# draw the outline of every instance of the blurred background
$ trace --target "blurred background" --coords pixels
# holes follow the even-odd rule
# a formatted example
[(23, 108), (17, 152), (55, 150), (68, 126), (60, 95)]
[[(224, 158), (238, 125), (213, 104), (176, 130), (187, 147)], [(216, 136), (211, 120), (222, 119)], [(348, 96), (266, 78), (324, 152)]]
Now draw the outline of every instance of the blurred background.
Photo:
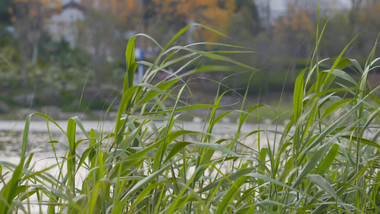
[[(359, 35), (348, 50), (346, 56), (356, 58), (360, 63), (364, 63), (376, 41), (380, 28), (380, 0), (190, 0), (23, 0), (0, 0), (0, 118), (12, 119), (29, 112), (38, 111), (47, 112), (58, 118), (66, 112), (86, 112), (90, 114), (107, 109), (119, 96), (126, 65), (124, 53), (128, 39), (138, 33), (145, 33), (157, 40), (162, 45), (166, 44), (177, 31), (190, 24), (199, 23), (209, 26), (229, 36), (225, 37), (194, 26), (177, 42), (184, 44), (200, 41), (219, 42), (242, 46), (256, 52), (247, 54), (234, 54), (232, 58), (258, 68), (249, 86), (249, 98), (271, 104), (277, 102), (280, 96), (291, 105), (292, 88), (297, 74), (307, 66), (309, 57), (315, 45), (316, 26), (319, 22), (322, 26), (328, 22), (320, 47), (320, 58), (335, 57), (355, 36)], [(238, 93), (244, 93), (252, 71), (239, 71), (237, 75), (232, 75), (236, 71), (201, 74), (193, 79), (191, 86), (193, 90), (192, 102), (208, 103), (215, 94), (216, 87), (210, 80), (222, 81)], [(152, 61), (160, 50), (151, 41), (140, 39), (136, 42), (138, 59)], [(378, 84), (380, 76), (375, 70), (370, 78), (371, 84)], [(229, 102), (235, 102), (235, 96), (231, 93)], [(205, 45), (204, 50), (211, 50), (215, 47)], [(205, 61), (201, 63), (213, 63)]]

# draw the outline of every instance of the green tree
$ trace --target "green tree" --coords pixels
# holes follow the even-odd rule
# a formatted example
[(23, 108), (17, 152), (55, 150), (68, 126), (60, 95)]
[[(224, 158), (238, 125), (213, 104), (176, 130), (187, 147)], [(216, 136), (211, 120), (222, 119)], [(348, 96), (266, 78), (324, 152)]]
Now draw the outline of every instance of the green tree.
[(11, 24), (11, 6), (12, 0), (4, 0), (0, 1), (0, 24)]
[(125, 48), (123, 44), (125, 43), (123, 35), (124, 31), (122, 28), (122, 22), (119, 17), (109, 11), (105, 11), (89, 10), (86, 14), (86, 16), (84, 20), (78, 24), (79, 28), (79, 40), (80, 48), (87, 50), (88, 52), (92, 54), (92, 65), (94, 73), (94, 78), (97, 83), (100, 83), (104, 76), (104, 66), (108, 59), (112, 59), (114, 57), (122, 56), (122, 52)]
[(41, 39), (44, 32), (44, 25), (47, 19), (57, 12), (61, 9), (61, 3), (57, 0), (52, 1), (40, 0), (12, 0), (12, 20), (14, 24), (16, 30), (21, 57), (22, 67), (23, 82), (23, 86), (26, 87), (27, 85), (27, 80), (29, 61), (31, 61), (32, 65), (36, 63), (38, 56), (40, 39)]
[(308, 39), (310, 38), (313, 31), (313, 24), (314, 22), (307, 10), (303, 9), (298, 9), (290, 6), (288, 9), (288, 13), (284, 16), (280, 17), (276, 22), (274, 26), (274, 36), (281, 40), (287, 47), (288, 53), (294, 55), (298, 57), (307, 57), (309, 52), (310, 48), (308, 44)]
[(260, 22), (257, 8), (254, 2), (250, 0), (235, 0), (235, 8), (234, 15), (230, 18), (228, 28), (228, 32), (232, 39), (236, 41), (240, 41), (240, 43), (247, 44), (251, 44), (254, 38), (260, 31)]
[(94, 72), (94, 77), (96, 82), (100, 83), (106, 75), (104, 75), (104, 67), (106, 62), (122, 56), (125, 48), (125, 42), (128, 31), (134, 31), (138, 30), (142, 15), (142, 3), (138, 0), (112, 0), (106, 1), (84, 0), (80, 2), (88, 9), (84, 20), (78, 23), (79, 27), (79, 45), (93, 55), (92, 56), (92, 64)]
[[(157, 0), (154, 4), (155, 13), (168, 23), (169, 26), (173, 26), (176, 30), (181, 28), (186, 25), (193, 23), (200, 23), (214, 28), (223, 32), (226, 32), (230, 16), (233, 16), (235, 9), (235, 5), (234, 1), (224, 0), (210, 0), (206, 1), (202, 0), (194, 0), (190, 1), (186, 0)], [(212, 41), (216, 41), (219, 39), (218, 35), (214, 33), (207, 30), (197, 30), (195, 37), (201, 40)]]

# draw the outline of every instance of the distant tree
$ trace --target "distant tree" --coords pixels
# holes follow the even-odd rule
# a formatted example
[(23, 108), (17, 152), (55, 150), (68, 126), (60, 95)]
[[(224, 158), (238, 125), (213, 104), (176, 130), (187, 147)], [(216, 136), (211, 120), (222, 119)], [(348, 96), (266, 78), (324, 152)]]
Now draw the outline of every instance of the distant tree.
[[(192, 23), (200, 23), (214, 28), (223, 32), (225, 32), (228, 25), (229, 18), (234, 14), (235, 8), (235, 2), (228, 0), (194, 0), (190, 1), (186, 0), (156, 0), (154, 4), (155, 13), (168, 23), (170, 26), (174, 26), (178, 29)], [(213, 41), (218, 40), (218, 35), (209, 31), (205, 30), (200, 30), (196, 33), (195, 37), (202, 40)]]
[(121, 20), (115, 14), (108, 12), (102, 12), (94, 10), (89, 10), (86, 14), (85, 19), (78, 24), (79, 34), (79, 43), (80, 48), (87, 50), (92, 56), (92, 64), (94, 72), (94, 77), (96, 82), (99, 84), (104, 76), (103, 71), (104, 64), (106, 61), (114, 56), (120, 55), (121, 57), (120, 49), (124, 49), (124, 37), (121, 25)]
[(104, 1), (104, 0), (100, 1), (96, 0), (81, 0), (81, 4), (88, 8), (95, 11), (111, 13), (115, 15), (128, 26), (129, 29), (134, 29), (141, 20), (142, 12), (142, 6), (141, 1), (137, 0), (108, 0)]
[(351, 0), (350, 20), (353, 29), (357, 30), (360, 26), (357, 20), (358, 20), (359, 11), (362, 5), (363, 1), (364, 0)]
[(26, 87), (27, 85), (27, 76), (28, 64), (31, 59), (32, 64), (36, 63), (38, 56), (38, 49), (40, 40), (44, 31), (44, 24), (46, 20), (61, 9), (61, 2), (58, 0), (46, 1), (48, 0), (13, 0), (11, 10), (12, 14), (11, 18), (14, 24), (16, 30), (21, 57), (22, 64), (23, 86)]
[(146, 29), (148, 26), (148, 22), (153, 18), (157, 16), (157, 15), (156, 11), (154, 7), (155, 7), (155, 1), (151, 0), (141, 0), (142, 6), (142, 12), (143, 10), (142, 17), (143, 27)]
[(230, 23), (228, 29), (229, 33), (232, 37), (234, 39), (242, 41), (243, 38), (240, 37), (252, 38), (258, 34), (260, 30), (260, 21), (257, 8), (255, 4), (252, 0), (235, 0), (235, 8), (234, 15), (230, 19)]
[(312, 12), (308, 10), (294, 7), (290, 5), (287, 12), (284, 16), (279, 17), (276, 21), (274, 25), (273, 34), (273, 40), (278, 40), (277, 46), (278, 52), (283, 61), (285, 59), (292, 62), (290, 72), (291, 70), (290, 77), (293, 81), (296, 77), (296, 59), (301, 58), (307, 58), (311, 49), (312, 44), (310, 40), (311, 40), (314, 26), (314, 21), (311, 17)]
[[(259, 16), (261, 23), (263, 26), (265, 30), (268, 35), (271, 35), (271, 33), (273, 25), (273, 15), (272, 0), (254, 0), (255, 4), (257, 7), (259, 12)], [(289, 0), (285, 0), (283, 1), (287, 1)]]
[(313, 30), (313, 21), (310, 17), (307, 10), (303, 9), (296, 9), (293, 7), (289, 7), (288, 12), (285, 16), (279, 17), (275, 23), (274, 28), (274, 36), (281, 40), (287, 47), (289, 53), (294, 54), (298, 54), (295, 56), (302, 57), (307, 57), (308, 51), (307, 41), (310, 37)]
[(12, 12), (11, 6), (12, 0), (3, 0), (1, 1), (0, 2), (0, 24), (10, 24), (11, 22), (11, 10)]
[(351, 9), (355, 11), (358, 11), (360, 8), (363, 2), (363, 0), (351, 0)]
[(376, 2), (378, 3), (369, 4), (360, 8), (358, 11), (359, 18), (358, 20), (361, 25), (368, 25), (373, 26), (376, 30), (377, 32), (380, 26), (380, 2)]
[(379, 33), (380, 25), (380, 2), (377, 1), (376, 3), (368, 4), (362, 7), (358, 10), (358, 14), (357, 25), (358, 25), (356, 33), (360, 33), (360, 35), (357, 42), (358, 44), (358, 49), (357, 51), (361, 53), (362, 56), (367, 55), (370, 50), (373, 46), (373, 43), (368, 41), (375, 41)]
[(136, 0), (112, 0), (106, 1), (84, 0), (80, 2), (88, 9), (84, 20), (79, 24), (80, 38), (79, 38), (81, 46), (90, 52), (93, 56), (92, 63), (94, 71), (94, 76), (97, 83), (101, 82), (104, 76), (104, 65), (107, 59), (112, 59), (116, 56), (122, 56), (122, 52), (125, 47), (125, 40), (127, 36), (127, 31), (134, 31), (139, 29), (139, 24), (141, 23), (142, 9), (142, 5), (140, 1)]

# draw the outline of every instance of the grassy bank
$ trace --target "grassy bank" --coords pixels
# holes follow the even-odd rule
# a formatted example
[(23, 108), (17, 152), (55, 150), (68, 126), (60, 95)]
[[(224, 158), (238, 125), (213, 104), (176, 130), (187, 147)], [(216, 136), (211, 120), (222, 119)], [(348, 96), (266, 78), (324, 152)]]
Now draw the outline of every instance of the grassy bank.
[[(198, 47), (205, 44), (173, 45), (177, 37), (181, 36), (188, 28), (184, 28), (167, 46), (159, 46), (161, 53), (154, 62), (141, 62), (147, 69), (143, 82), (137, 85), (133, 84), (134, 74), (138, 65), (134, 57), (135, 36), (129, 40), (126, 54), (127, 70), (113, 133), (106, 135), (100, 130), (86, 130), (77, 116), (70, 118), (66, 127), (60, 127), (68, 139), (61, 142), (50, 140), (53, 151), (57, 143), (66, 144), (68, 149), (64, 157), (57, 156), (52, 166), (36, 172), (33, 167), (33, 154), (27, 151), (29, 128), (32, 117), (44, 117), (48, 125), (59, 126), (48, 115), (37, 113), (27, 116), (21, 148), (21, 157), (18, 165), (0, 161), (0, 180), (1, 186), (0, 213), (29, 212), (30, 198), (37, 198), (40, 212), (55, 213), (305, 213), (351, 213), (380, 213), (379, 133), (379, 128), (373, 128), (375, 119), (379, 117), (380, 101), (377, 96), (380, 85), (372, 90), (368, 84), (367, 76), (380, 59), (374, 59), (375, 47), (363, 68), (356, 60), (342, 58), (346, 49), (335, 59), (318, 59), (318, 48), (313, 53), (308, 66), (298, 76), (294, 86), (292, 114), (284, 129), (272, 130), (258, 129), (243, 135), (240, 130), (251, 117), (260, 118), (261, 105), (248, 105), (244, 95), (240, 109), (225, 111), (221, 101), (229, 91), (219, 87), (212, 103), (188, 105), (182, 97), (187, 92), (186, 77), (201, 72), (228, 70), (252, 70), (252, 79), (256, 69), (227, 58), (236, 51), (223, 51), (232, 47), (221, 44), (211, 44), (219, 47), (219, 51), (205, 51)], [(180, 115), (194, 109), (209, 109), (204, 124), (206, 132), (180, 129), (175, 123)], [(237, 132), (229, 137), (219, 138), (214, 134), (214, 126), (230, 114), (238, 114)], [(360, 80), (355, 80), (343, 70), (348, 67), (361, 74)], [(225, 64), (205, 65), (199, 63), (202, 58), (209, 58)], [(243, 142), (250, 136), (256, 136), (255, 147), (246, 147)], [(155, 77), (159, 71), (168, 73), (167, 78), (157, 82)], [(271, 132), (275, 138), (274, 143), (266, 143), (267, 132)], [(172, 73), (167, 71), (173, 64), (182, 65)], [(89, 146), (82, 152), (77, 151), (78, 146), (85, 143)], [(153, 121), (166, 121), (164, 126), (158, 128)], [(56, 168), (57, 174), (50, 173), (49, 168)], [(317, 33), (316, 44), (317, 48), (321, 38)], [(78, 138), (76, 132), (80, 132), (86, 137)], [(80, 183), (76, 182), (79, 176), (84, 180)], [(247, 52), (237, 47), (239, 53)], [(225, 113), (217, 114), (222, 108)], [(194, 68), (188, 71), (187, 66)]]

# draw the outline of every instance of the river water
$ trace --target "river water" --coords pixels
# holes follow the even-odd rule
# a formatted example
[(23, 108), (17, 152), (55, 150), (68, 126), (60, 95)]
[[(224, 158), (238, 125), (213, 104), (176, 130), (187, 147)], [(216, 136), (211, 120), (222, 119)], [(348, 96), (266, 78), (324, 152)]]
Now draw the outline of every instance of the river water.
[[(56, 121), (59, 127), (52, 123), (49, 123), (49, 129), (46, 121), (32, 121), (30, 125), (29, 134), (29, 138), (27, 148), (27, 153), (34, 153), (33, 162), (35, 171), (44, 169), (57, 162), (52, 147), (51, 143), (54, 143), (56, 153), (58, 158), (63, 157), (68, 149), (66, 136), (61, 132), (60, 126), (65, 132), (67, 125), (67, 121)], [(20, 152), (22, 141), (25, 121), (0, 121), (0, 161), (14, 164), (18, 164), (20, 160)], [(219, 123), (214, 126), (213, 133), (218, 138), (229, 138), (233, 137), (237, 130), (237, 123)], [(106, 134), (111, 133), (114, 129), (114, 121), (104, 121), (100, 122), (92, 121), (81, 121), (87, 133), (92, 129), (98, 130)], [(282, 129), (282, 127), (268, 124), (244, 124), (241, 130), (242, 134), (244, 135), (257, 130), (271, 130)], [(201, 122), (178, 122), (175, 129), (182, 129), (202, 132), (206, 132), (208, 126)], [(244, 140), (247, 146), (254, 147), (257, 142), (256, 135), (252, 135)], [(76, 178), (76, 183), (81, 184), (86, 173), (84, 170)], [(31, 208), (31, 213), (39, 213), (36, 201), (30, 204)], [(77, 126), (77, 134), (76, 139), (85, 139), (84, 135)], [(83, 143), (78, 149), (79, 154), (86, 149), (86, 143)], [(167, 123), (163, 122), (155, 122), (155, 127), (162, 127)], [(52, 168), (49, 172), (53, 175), (58, 174), (57, 169)], [(273, 141), (273, 135), (271, 135), (265, 140)], [(0, 184), (0, 189), (2, 188)], [(266, 143), (261, 144), (265, 145)]]

